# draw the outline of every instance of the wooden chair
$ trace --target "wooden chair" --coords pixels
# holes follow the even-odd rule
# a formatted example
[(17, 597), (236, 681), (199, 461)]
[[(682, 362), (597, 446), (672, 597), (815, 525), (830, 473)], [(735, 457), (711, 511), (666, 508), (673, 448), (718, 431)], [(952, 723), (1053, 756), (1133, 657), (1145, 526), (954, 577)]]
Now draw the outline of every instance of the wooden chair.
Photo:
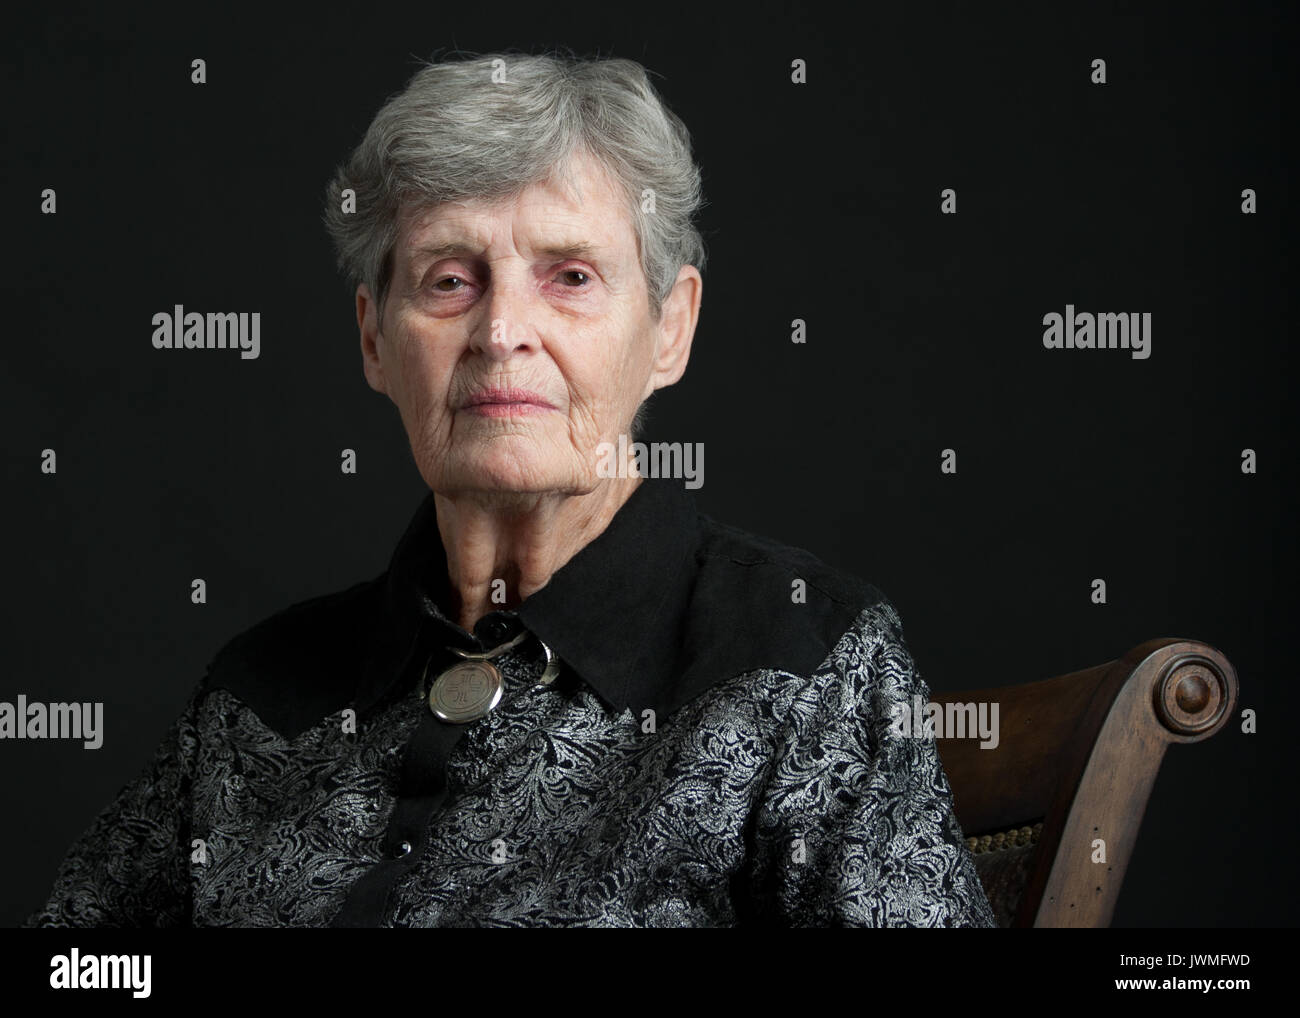
[[(932, 695), (934, 704), (999, 703), (999, 745), (981, 750), (978, 738), (939, 738), (936, 743), (954, 794), (954, 809), (971, 846), (979, 874), (1002, 927), (1095, 927), (1108, 926), (1151, 790), (1168, 744), (1201, 742), (1222, 728), (1234, 714), (1239, 689), (1234, 668), (1220, 652), (1202, 643), (1163, 637), (1140, 644), (1117, 661), (1036, 683)], [(1099, 842), (1104, 843), (1105, 862), (1094, 862)]]

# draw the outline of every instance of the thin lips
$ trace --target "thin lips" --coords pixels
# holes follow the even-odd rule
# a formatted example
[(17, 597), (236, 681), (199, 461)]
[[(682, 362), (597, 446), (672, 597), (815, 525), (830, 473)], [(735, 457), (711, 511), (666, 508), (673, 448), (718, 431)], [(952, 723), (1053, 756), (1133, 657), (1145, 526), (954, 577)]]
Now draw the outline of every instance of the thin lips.
[(463, 406), (468, 407), (489, 404), (532, 404), (547, 408), (554, 408), (552, 404), (541, 395), (530, 390), (518, 388), (494, 388), (481, 390), (470, 397)]

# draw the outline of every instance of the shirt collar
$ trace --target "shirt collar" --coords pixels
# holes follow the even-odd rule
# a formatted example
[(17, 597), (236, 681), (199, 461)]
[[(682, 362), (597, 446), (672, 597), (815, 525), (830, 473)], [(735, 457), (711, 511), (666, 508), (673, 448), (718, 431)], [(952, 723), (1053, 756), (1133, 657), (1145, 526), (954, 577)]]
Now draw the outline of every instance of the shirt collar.
[(677, 480), (643, 478), (603, 532), (576, 553), (543, 587), (514, 610), (488, 613), (469, 634), (442, 611), (449, 591), (445, 550), (438, 530), (434, 494), (427, 494), (397, 546), (383, 584), (384, 608), (374, 651), (362, 675), (356, 700), (358, 711), (366, 711), (393, 690), (404, 686), (411, 669), (439, 645), (481, 650), (501, 642), (490, 634), (519, 622), (546, 644), (617, 713), (653, 708), (660, 718), (671, 709), (700, 533), (698, 513), (692, 497)]

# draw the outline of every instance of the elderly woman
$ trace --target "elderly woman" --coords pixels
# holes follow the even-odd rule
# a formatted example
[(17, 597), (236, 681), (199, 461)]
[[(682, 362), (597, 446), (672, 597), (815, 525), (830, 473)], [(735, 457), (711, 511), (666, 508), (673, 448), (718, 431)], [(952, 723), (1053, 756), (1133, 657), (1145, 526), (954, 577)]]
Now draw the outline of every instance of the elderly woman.
[(378, 579), (290, 607), (236, 637), (219, 652), (144, 774), (127, 786), (70, 850), (46, 904), (27, 925), (467, 926), (995, 925), (959, 827), (933, 739), (907, 737), (892, 721), (929, 692), (913, 668), (896, 611), (878, 590), (793, 549), (700, 516), (681, 481), (599, 468), (609, 447), (635, 434), (642, 402), (684, 374), (701, 304), (700, 178), (686, 132), (634, 62), (506, 55), (428, 65), (383, 107), (328, 191), (327, 223), (354, 287), (365, 379), (396, 405), (429, 493)]

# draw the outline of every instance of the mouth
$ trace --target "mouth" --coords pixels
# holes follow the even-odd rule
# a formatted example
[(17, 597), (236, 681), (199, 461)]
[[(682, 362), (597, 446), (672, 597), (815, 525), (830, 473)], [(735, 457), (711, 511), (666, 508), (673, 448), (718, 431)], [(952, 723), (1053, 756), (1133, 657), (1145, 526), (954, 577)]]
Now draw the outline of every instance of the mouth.
[(524, 388), (484, 388), (471, 395), (461, 406), (461, 410), (478, 416), (491, 417), (520, 416), (555, 410), (555, 406), (540, 394)]

